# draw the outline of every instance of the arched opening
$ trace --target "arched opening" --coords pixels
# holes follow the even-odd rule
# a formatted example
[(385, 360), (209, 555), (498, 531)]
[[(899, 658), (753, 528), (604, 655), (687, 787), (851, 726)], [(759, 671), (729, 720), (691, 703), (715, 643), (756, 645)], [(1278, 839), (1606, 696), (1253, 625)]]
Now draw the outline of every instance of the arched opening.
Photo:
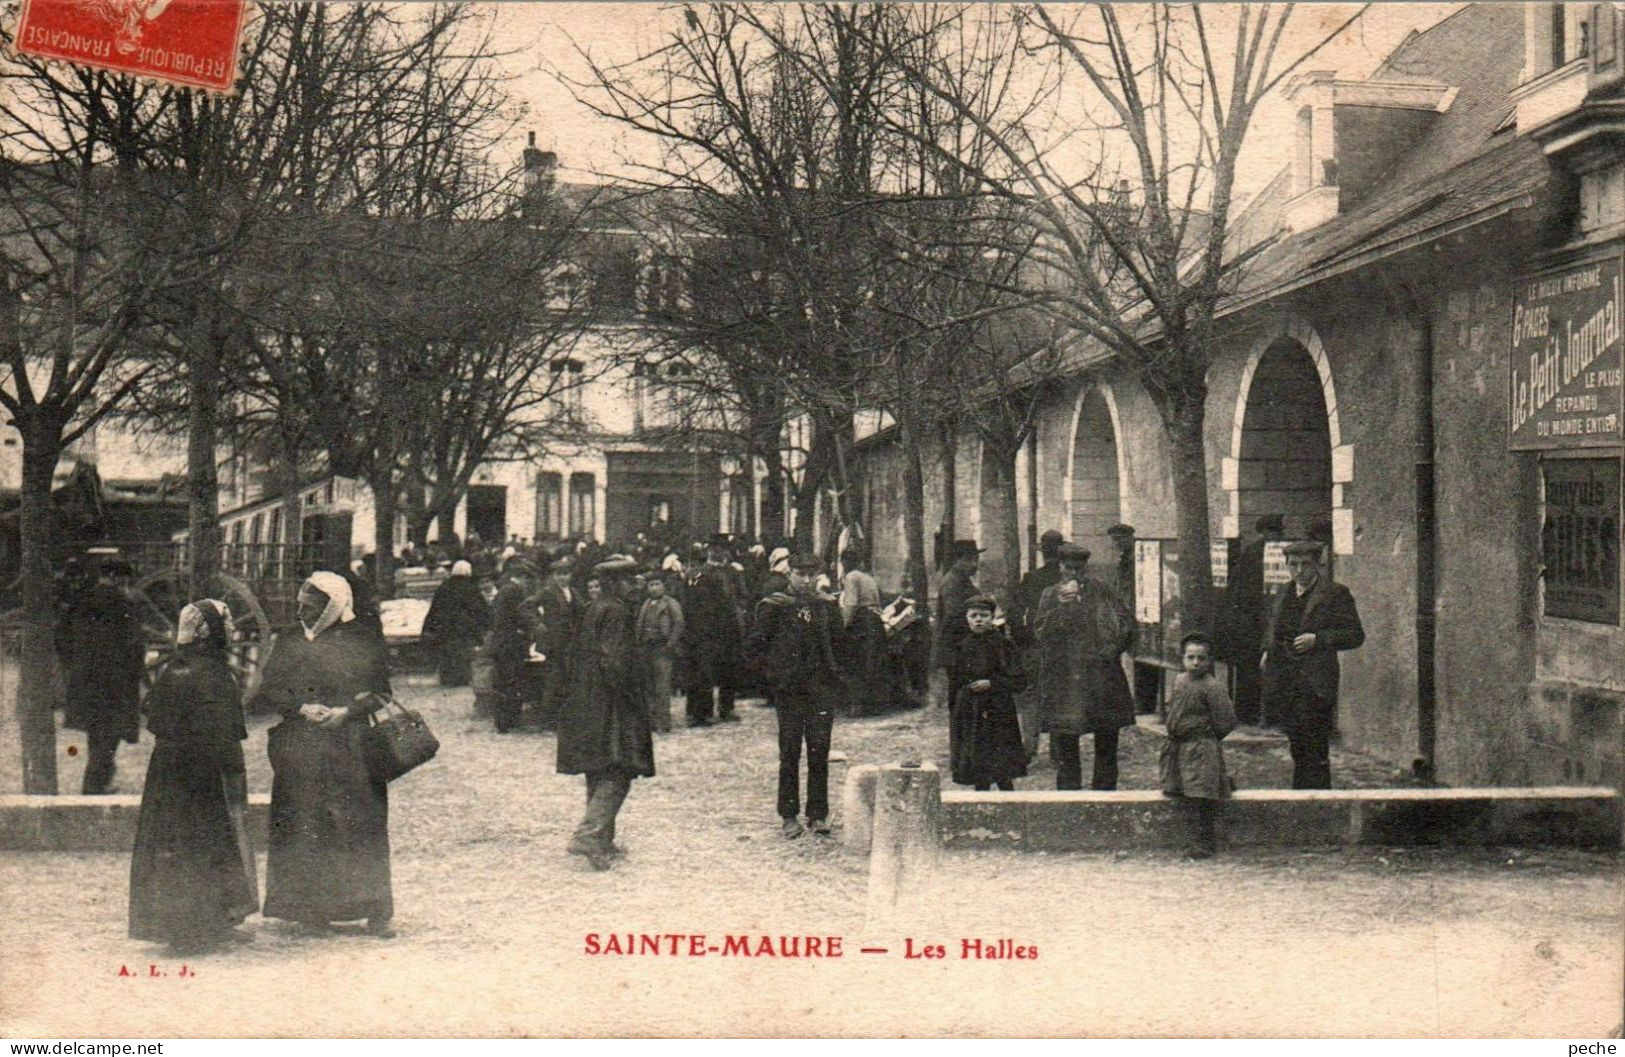
[(1267, 514), (1282, 514), (1288, 538), (1303, 538), (1330, 533), (1333, 506), (1332, 441), (1328, 411), (1317, 364), (1307, 349), (1295, 339), (1283, 337), (1269, 345), (1257, 362), (1246, 397), (1241, 429), (1237, 489), (1237, 513), (1241, 526), (1250, 526), (1257, 517)]
[(1079, 407), (1072, 448), (1071, 484), (1070, 539), (1099, 555), (1107, 554), (1109, 542), (1106, 530), (1121, 520), (1121, 489), (1119, 476), (1117, 442), (1109, 408), (1102, 390), (1097, 386), (1088, 390)]

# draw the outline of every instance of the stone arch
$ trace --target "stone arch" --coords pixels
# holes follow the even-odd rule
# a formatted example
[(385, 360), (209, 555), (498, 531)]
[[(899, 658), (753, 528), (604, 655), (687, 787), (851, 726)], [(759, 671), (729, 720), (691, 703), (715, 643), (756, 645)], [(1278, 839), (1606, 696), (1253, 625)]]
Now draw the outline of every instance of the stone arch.
[[(1243, 493), (1269, 491), (1256, 479), (1261, 472), (1278, 472), (1283, 494), (1280, 499), (1289, 503), (1319, 489), (1319, 482), (1305, 481), (1316, 458), (1308, 456), (1270, 471), (1258, 465), (1254, 458), (1259, 424), (1248, 427), (1248, 409), (1261, 410), (1258, 399), (1282, 396), (1289, 400), (1299, 385), (1293, 374), (1313, 367), (1312, 383), (1318, 386), (1324, 425), (1292, 420), (1292, 408), (1271, 408), (1285, 415), (1284, 432), (1301, 433), (1306, 447), (1314, 446), (1310, 436), (1323, 429), (1325, 440), (1325, 506), (1331, 517), (1334, 553), (1353, 554), (1353, 445), (1344, 443), (1331, 363), (1320, 336), (1304, 318), (1292, 314), (1278, 321), (1261, 335), (1250, 350), (1238, 385), (1229, 452), (1221, 467), (1223, 489), (1227, 495), (1224, 535), (1237, 537), (1255, 515), (1269, 511), (1249, 509)], [(1306, 511), (1282, 510), (1289, 517), (1288, 532), (1303, 529), (1290, 523), (1294, 514), (1308, 515)]]
[(1109, 383), (1091, 383), (1079, 392), (1073, 411), (1064, 486), (1063, 530), (1069, 539), (1099, 554), (1106, 553), (1109, 542), (1105, 529), (1124, 519), (1127, 473), (1118, 404)]

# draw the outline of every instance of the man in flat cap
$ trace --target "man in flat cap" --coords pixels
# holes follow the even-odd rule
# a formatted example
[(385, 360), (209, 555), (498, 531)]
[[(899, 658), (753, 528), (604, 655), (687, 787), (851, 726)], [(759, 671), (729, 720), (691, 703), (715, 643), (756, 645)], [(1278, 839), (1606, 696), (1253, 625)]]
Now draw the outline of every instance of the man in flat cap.
[(980, 591), (974, 579), (979, 567), (981, 549), (974, 540), (954, 540), (949, 553), (950, 566), (939, 586), (938, 602), (934, 621), (935, 643), (932, 656), (932, 669), (942, 669), (943, 695), (939, 695), (939, 703), (947, 705), (946, 671), (952, 663), (960, 640), (969, 631), (963, 617), (967, 600)]
[(1094, 762), (1091, 789), (1115, 790), (1118, 777), (1118, 748), (1120, 728), (1134, 724), (1134, 705), (1120, 659), (1134, 632), (1113, 589), (1085, 574), (1090, 551), (1074, 544), (1062, 544), (1058, 553), (1061, 570), (1060, 581), (1043, 591), (1033, 626), (1040, 651), (1039, 688), (1042, 730), (1049, 735), (1057, 769), (1056, 789), (1081, 790), (1080, 736), (1094, 735)]
[(1235, 667), (1236, 675), (1235, 709), (1240, 723), (1258, 724), (1266, 719), (1261, 710), (1260, 683), (1260, 662), (1267, 609), (1264, 576), (1264, 556), (1267, 545), (1284, 537), (1284, 521), (1280, 514), (1267, 514), (1258, 518), (1254, 524), (1255, 534), (1241, 545), (1229, 576), (1226, 597), (1228, 613), (1223, 644), (1225, 655)]
[(1112, 564), (1107, 572), (1106, 581), (1118, 594), (1123, 604), (1132, 612), (1135, 602), (1135, 566), (1134, 562), (1135, 530), (1132, 526), (1120, 523), (1112, 526), (1106, 531), (1113, 549)]
[(1362, 646), (1365, 636), (1351, 591), (1323, 574), (1321, 567), (1322, 545), (1311, 540), (1289, 544), (1284, 553), (1292, 582), (1277, 589), (1266, 629), (1263, 679), (1266, 711), (1281, 717), (1287, 731), (1293, 763), (1293, 789), (1330, 789), (1329, 745), (1335, 722), (1340, 676), (1338, 652)]
[(581, 613), (571, 691), (559, 718), (557, 773), (585, 775), (587, 800), (584, 816), (567, 844), (568, 853), (586, 857), (594, 870), (607, 870), (620, 850), (614, 843), (618, 813), (635, 778), (655, 776), (653, 741), (638, 674), (634, 636), (635, 603), (630, 596), (631, 577), (638, 567), (636, 560), (618, 555), (596, 564), (593, 571), (604, 589)]
[(779, 770), (777, 804), (783, 836), (794, 839), (805, 832), (800, 822), (800, 755), (803, 742), (807, 747), (806, 825), (820, 836), (829, 835), (828, 766), (835, 710), (843, 699), (844, 690), (834, 647), (840, 632), (840, 615), (835, 603), (820, 593), (816, 585), (823, 565), (815, 555), (800, 554), (791, 559), (787, 590), (770, 594), (757, 605), (747, 651), (775, 701), (779, 736)]
[(730, 538), (724, 533), (716, 533), (707, 545), (705, 561), (692, 569), (679, 599), (685, 618), (681, 679), (688, 725), (695, 727), (710, 725), (714, 714), (722, 722), (735, 722), (736, 677), (742, 633), (744, 605), (742, 582), (728, 563), (731, 557)]

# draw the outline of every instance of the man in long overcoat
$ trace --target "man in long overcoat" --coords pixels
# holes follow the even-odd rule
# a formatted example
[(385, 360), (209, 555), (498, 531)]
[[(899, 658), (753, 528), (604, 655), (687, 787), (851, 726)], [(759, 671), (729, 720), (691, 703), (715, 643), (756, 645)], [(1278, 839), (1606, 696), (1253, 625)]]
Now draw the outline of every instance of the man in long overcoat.
[(1061, 578), (1041, 594), (1034, 626), (1040, 653), (1039, 687), (1042, 731), (1049, 734), (1057, 767), (1056, 788), (1064, 790), (1082, 789), (1079, 741), (1083, 734), (1094, 735), (1094, 764), (1091, 789), (1115, 790), (1118, 776), (1117, 758), (1120, 728), (1134, 724), (1134, 705), (1119, 657), (1128, 646), (1133, 630), (1113, 589), (1084, 575), (1090, 552), (1074, 544), (1063, 544), (1059, 551)]
[(584, 595), (576, 590), (573, 581), (573, 559), (567, 554), (554, 559), (548, 568), (548, 578), (539, 591), (542, 626), (540, 648), (546, 659), (543, 672), (545, 682), (542, 691), (541, 722), (544, 727), (553, 726), (570, 692), (578, 627), (586, 602)]
[(115, 758), (119, 741), (138, 742), (140, 685), (144, 664), (145, 640), (135, 607), (117, 582), (127, 566), (118, 562), (103, 562), (96, 570), (96, 580), (71, 602), (56, 630), (55, 644), (66, 685), (65, 726), (87, 734), (87, 758), (82, 793), (92, 795), (107, 793), (116, 767)]
[(614, 843), (617, 816), (635, 778), (655, 775), (652, 734), (638, 676), (634, 637), (635, 603), (628, 597), (631, 573), (638, 567), (634, 559), (619, 557), (598, 564), (593, 571), (605, 588), (584, 610), (578, 629), (571, 692), (558, 721), (557, 772), (585, 775), (587, 800), (584, 816), (568, 843), (568, 853), (585, 856), (595, 870), (607, 869), (620, 850)]
[(490, 649), (494, 668), (496, 697), (495, 726), (498, 733), (505, 733), (519, 725), (530, 686), (526, 666), (538, 636), (540, 621), (537, 611), (534, 567), (527, 561), (511, 558), (504, 566), (502, 583), (493, 602), (492, 631)]
[(1059, 531), (1052, 529), (1044, 532), (1038, 541), (1042, 564), (1024, 575), (1020, 585), (1016, 608), (1011, 624), (1013, 641), (1021, 652), (1023, 672), (1028, 676), (1028, 686), (1016, 697), (1024, 744), (1029, 761), (1035, 755), (1040, 732), (1038, 701), (1039, 696), (1035, 687), (1039, 658), (1033, 622), (1036, 617), (1038, 603), (1044, 591), (1059, 581), (1061, 574), (1058, 551), (1065, 540)]
[(1362, 646), (1365, 636), (1356, 605), (1348, 588), (1324, 575), (1320, 566), (1322, 545), (1306, 541), (1290, 544), (1284, 553), (1293, 582), (1280, 586), (1275, 595), (1266, 632), (1263, 674), (1265, 709), (1271, 716), (1279, 716), (1286, 727), (1293, 763), (1293, 789), (1330, 789), (1329, 740), (1334, 729), (1340, 678), (1338, 652)]
[(738, 575), (727, 565), (730, 557), (728, 536), (718, 533), (709, 543), (705, 562), (694, 569), (679, 599), (685, 618), (682, 670), (686, 717), (690, 726), (708, 726), (714, 714), (721, 722), (735, 722), (736, 680), (743, 629), (744, 600)]
[(1264, 584), (1264, 554), (1267, 544), (1283, 538), (1283, 517), (1278, 514), (1262, 515), (1255, 523), (1256, 535), (1246, 540), (1239, 549), (1226, 590), (1228, 625), (1222, 644), (1225, 658), (1231, 662), (1236, 674), (1235, 710), (1241, 723), (1257, 723), (1274, 719), (1262, 715), (1260, 689), (1260, 659), (1263, 649), (1265, 624), (1270, 607)]

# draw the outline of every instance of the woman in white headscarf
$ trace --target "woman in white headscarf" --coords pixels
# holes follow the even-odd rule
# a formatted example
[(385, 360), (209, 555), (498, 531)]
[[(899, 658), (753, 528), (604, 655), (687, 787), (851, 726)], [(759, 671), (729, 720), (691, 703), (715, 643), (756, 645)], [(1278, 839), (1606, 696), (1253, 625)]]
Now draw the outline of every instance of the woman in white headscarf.
[(319, 571), (308, 578), (297, 598), (302, 634), (280, 636), (267, 663), (257, 700), (285, 717), (270, 733), (270, 756), (274, 772), (264, 915), (296, 921), (311, 930), (323, 930), (332, 922), (365, 919), (370, 933), (390, 937), (393, 912), (389, 856), (387, 786), (370, 778), (362, 750), (368, 710), (366, 695), (390, 693), (387, 656), (380, 642), (356, 622), (349, 583), (340, 575)]
[(129, 934), (132, 938), (170, 944), (176, 954), (200, 953), (228, 941), (246, 942), (254, 937), (234, 928), (259, 908), (254, 859), (245, 828), (246, 788), (242, 742), (246, 737), (240, 690), (226, 656), (232, 632), (231, 615), (222, 601), (206, 599), (187, 605), (180, 614), (175, 653), (158, 676), (145, 701), (148, 729), (156, 740), (144, 787), (131, 868)]
[(422, 636), (437, 654), (440, 685), (447, 687), (466, 687), (471, 679), (473, 650), (491, 627), (492, 612), (472, 574), (471, 562), (460, 560), (453, 564), (450, 575), (436, 590), (422, 627)]

